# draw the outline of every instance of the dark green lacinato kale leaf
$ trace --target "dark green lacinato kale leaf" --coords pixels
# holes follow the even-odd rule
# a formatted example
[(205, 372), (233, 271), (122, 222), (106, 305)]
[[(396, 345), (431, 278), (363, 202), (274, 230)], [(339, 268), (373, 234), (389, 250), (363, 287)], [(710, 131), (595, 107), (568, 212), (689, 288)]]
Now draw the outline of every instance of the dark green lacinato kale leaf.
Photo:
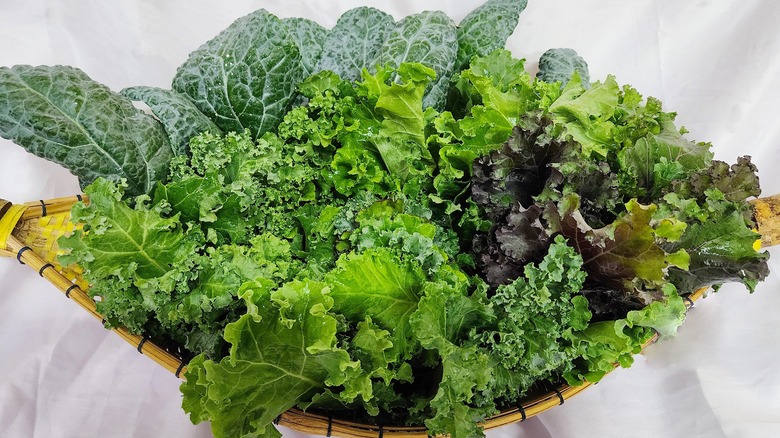
[[(406, 62), (420, 63), (432, 69), (435, 73), (435, 80), (427, 87), (423, 103), (423, 108), (432, 107), (439, 111), (443, 109), (455, 65), (458, 44), (455, 24), (447, 15), (440, 11), (427, 11), (406, 17), (397, 23), (379, 50), (373, 63), (377, 65), (389, 65), (395, 68)], [(398, 80), (400, 76), (394, 74), (394, 80)]]
[(321, 56), (313, 72), (328, 70), (337, 74), (340, 78), (350, 81), (360, 78), (362, 70), (374, 68), (377, 54), (394, 27), (394, 20), (390, 15), (372, 7), (358, 7), (345, 12), (339, 19), (333, 29), (330, 30), (323, 44)]
[(298, 47), (287, 26), (281, 20), (264, 10), (258, 10), (236, 21), (218, 35), (191, 54), (186, 62), (178, 69), (173, 81), (174, 90), (189, 97), (202, 112), (211, 118), (223, 132), (242, 132), (248, 129), (254, 139), (276, 128), (289, 108), (298, 83), (303, 80), (306, 70)]
[(578, 74), (583, 87), (588, 88), (590, 85), (590, 77), (587, 62), (572, 49), (566, 48), (548, 49), (541, 57), (539, 61), (539, 71), (536, 78), (549, 83), (560, 82), (564, 87), (569, 81), (576, 71)]
[(309, 19), (294, 17), (281, 19), (289, 33), (294, 40), (299, 49), (304, 70), (303, 78), (315, 73), (328, 37), (328, 30), (317, 23)]
[(221, 130), (186, 97), (174, 91), (153, 87), (137, 86), (121, 90), (122, 95), (134, 101), (140, 101), (148, 105), (151, 110), (162, 124), (168, 136), (170, 143), (175, 150), (176, 155), (188, 155), (190, 139), (201, 133), (208, 132), (217, 136), (221, 135)]
[(459, 23), (457, 32), (458, 50), (455, 69), (459, 71), (467, 68), (471, 59), (476, 56), (482, 57), (497, 49), (503, 48), (507, 40), (517, 26), (520, 13), (524, 10), (527, 4), (527, 0), (489, 0), (470, 13)]
[(127, 196), (151, 193), (157, 182), (162, 180), (167, 176), (169, 162), (175, 153), (176, 146), (172, 147), (160, 123), (132, 106), (132, 102), (91, 79), (79, 69), (64, 66), (36, 67), (19, 65), (11, 68), (0, 67), (0, 136), (16, 142), (33, 154), (60, 164), (77, 176), (83, 188), (101, 177), (117, 182), (125, 179)]

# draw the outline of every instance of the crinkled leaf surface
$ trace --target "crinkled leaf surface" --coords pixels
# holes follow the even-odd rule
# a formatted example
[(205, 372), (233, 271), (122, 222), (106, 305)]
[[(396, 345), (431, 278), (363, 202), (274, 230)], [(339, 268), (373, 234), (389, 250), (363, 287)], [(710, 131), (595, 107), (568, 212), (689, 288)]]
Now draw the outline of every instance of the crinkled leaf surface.
[(767, 260), (770, 255), (766, 252), (759, 252), (753, 247), (756, 240), (760, 239), (760, 235), (749, 228), (742, 213), (737, 210), (732, 210), (722, 215), (715, 216), (705, 223), (691, 225), (682, 236), (680, 240), (671, 246), (671, 250), (685, 249), (690, 255), (690, 263), (689, 270), (671, 269), (669, 275), (670, 279), (682, 293), (690, 293), (701, 287), (732, 281), (742, 282), (752, 292), (757, 282), (763, 280), (768, 274)]
[(455, 66), (458, 71), (467, 67), (471, 59), (476, 56), (484, 56), (496, 49), (503, 48), (507, 40), (517, 26), (520, 13), (524, 10), (527, 4), (527, 0), (488, 0), (467, 15), (458, 26), (457, 34), (458, 52)]
[(354, 80), (359, 78), (362, 70), (374, 68), (377, 54), (394, 27), (394, 20), (390, 15), (372, 7), (358, 7), (345, 12), (330, 31), (324, 44), (321, 56), (314, 71), (331, 70), (344, 80)]
[(438, 110), (443, 109), (450, 80), (454, 70), (458, 44), (455, 24), (447, 15), (440, 11), (425, 11), (405, 18), (398, 22), (381, 47), (374, 62), (378, 65), (389, 65), (393, 67), (398, 67), (405, 62), (413, 62), (422, 64), (433, 69), (436, 77), (433, 83), (427, 87), (423, 104), (423, 108), (432, 107)]
[(296, 17), (290, 17), (282, 19), (287, 30), (298, 46), (304, 70), (303, 76), (307, 77), (317, 71), (316, 68), (321, 56), (328, 37), (328, 30), (317, 23), (309, 19)]
[(303, 78), (305, 68), (296, 42), (281, 20), (264, 10), (258, 10), (236, 21), (218, 35), (191, 54), (186, 62), (178, 69), (173, 81), (173, 89), (189, 97), (201, 111), (212, 119), (221, 130), (241, 133), (248, 128), (254, 139), (276, 128), (289, 108), (296, 86)]
[(220, 129), (186, 97), (174, 91), (153, 87), (138, 86), (122, 89), (121, 94), (127, 98), (145, 103), (151, 110), (162, 124), (168, 136), (169, 140), (177, 155), (187, 155), (189, 150), (189, 140), (200, 133), (209, 132), (215, 135), (221, 135)]
[(564, 86), (570, 81), (575, 72), (578, 73), (583, 87), (588, 88), (590, 80), (588, 66), (585, 60), (572, 49), (568, 48), (556, 48), (547, 50), (541, 57), (539, 61), (539, 71), (537, 74), (537, 78), (548, 83), (559, 82)]
[(0, 66), (0, 136), (16, 142), (33, 154), (62, 165), (78, 177), (82, 189), (101, 176), (117, 183), (123, 178), (127, 184), (126, 193), (130, 196), (150, 193), (157, 181), (164, 179), (174, 152), (160, 123), (132, 106), (132, 102), (91, 79), (81, 70), (68, 66), (38, 67), (19, 65), (11, 68)]
[(72, 220), (86, 225), (84, 231), (75, 231), (72, 236), (59, 241), (60, 247), (70, 251), (68, 255), (60, 257), (61, 262), (69, 264), (75, 263), (85, 269), (88, 278), (100, 278), (116, 272), (131, 271), (140, 279), (151, 279), (163, 276), (178, 262), (195, 251), (198, 243), (195, 235), (186, 231), (177, 217), (164, 218), (159, 208), (150, 208), (146, 199), (138, 198), (134, 209), (121, 201), (123, 194), (119, 188), (107, 180), (99, 179), (85, 190), (90, 199), (88, 205), (81, 203), (73, 207)]
[(661, 285), (664, 280), (664, 271), (671, 265), (677, 263), (684, 266), (688, 256), (683, 253), (669, 254), (657, 244), (655, 230), (651, 224), (652, 216), (656, 209), (655, 205), (644, 206), (633, 200), (626, 204), (627, 213), (602, 229), (593, 229), (584, 220), (578, 210), (574, 209), (576, 200), (570, 196), (560, 204), (560, 211), (551, 206), (546, 212), (553, 232), (561, 232), (583, 257), (585, 269), (593, 275), (592, 280), (618, 287), (622, 284), (627, 291), (633, 289), (627, 284), (637, 279), (651, 285)]

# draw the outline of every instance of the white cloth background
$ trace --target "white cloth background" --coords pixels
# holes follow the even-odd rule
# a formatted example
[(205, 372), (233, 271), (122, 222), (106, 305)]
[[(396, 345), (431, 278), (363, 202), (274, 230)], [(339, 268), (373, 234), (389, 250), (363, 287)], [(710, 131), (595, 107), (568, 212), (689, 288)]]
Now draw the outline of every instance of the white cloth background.
[[(539, 56), (550, 47), (573, 47), (589, 62), (593, 80), (614, 73), (620, 83), (630, 83), (645, 95), (661, 97), (667, 110), (679, 111), (678, 122), (692, 131), (689, 137), (713, 142), (716, 157), (733, 163), (740, 154), (751, 154), (759, 168), (765, 195), (780, 193), (780, 117), (780, 2), (766, 0), (712, 1), (531, 0), (508, 44), (515, 56), (528, 58), (528, 66), (535, 70)], [(731, 285), (696, 305), (676, 339), (649, 347), (631, 369), (621, 369), (565, 404), (524, 423), (489, 432), (490, 437), (780, 437), (780, 305), (780, 253), (774, 250), (770, 278), (751, 296), (740, 286)], [(0, 261), (0, 437), (210, 437), (208, 424), (193, 426), (180, 408), (178, 380), (108, 331), (31, 270), (10, 259)], [(426, 9), (442, 9), (457, 21), (483, 0), (433, 1), (286, 0), (214, 2), (201, 1), (90, 1), (0, 0), (0, 65), (29, 64), (66, 64), (76, 66), (115, 90), (137, 84), (168, 87), (176, 69), (194, 49), (241, 16), (262, 7), (279, 16), (304, 16), (330, 28), (342, 12), (361, 3), (375, 6), (399, 18)], [(0, 140), (0, 197), (17, 203), (78, 193), (77, 181), (67, 171), (33, 156), (11, 142)], [(285, 429), (285, 437), (303, 436)]]

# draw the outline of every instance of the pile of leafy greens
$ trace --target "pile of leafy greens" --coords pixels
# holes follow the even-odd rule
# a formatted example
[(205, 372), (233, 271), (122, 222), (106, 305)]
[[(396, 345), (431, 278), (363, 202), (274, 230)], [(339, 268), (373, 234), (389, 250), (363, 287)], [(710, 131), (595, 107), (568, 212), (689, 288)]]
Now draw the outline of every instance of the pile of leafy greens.
[[(541, 382), (595, 383), (617, 364), (625, 366), (653, 335), (672, 336), (686, 314), (682, 296), (702, 287), (738, 280), (751, 289), (767, 275), (766, 254), (756, 251), (751, 207), (745, 200), (760, 193), (754, 165), (744, 156), (733, 166), (713, 159), (709, 144), (689, 141), (656, 99), (644, 99), (630, 86), (620, 87), (613, 77), (591, 84), (585, 61), (568, 48), (545, 52), (536, 79), (503, 47), (526, 2), (490, 0), (457, 25), (442, 12), (424, 12), (399, 20), (367, 6), (347, 11), (330, 31), (307, 19), (280, 19), (262, 9), (241, 19), (195, 51), (179, 69), (170, 90), (138, 86), (114, 93), (71, 66), (0, 68), (0, 133), (36, 154), (62, 164), (78, 176), (89, 199), (72, 207), (72, 218), (84, 227), (60, 241), (62, 264), (79, 264), (108, 326), (123, 326), (172, 349), (188, 359), (183, 406), (194, 422), (210, 421), (216, 437), (279, 436), (271, 422), (292, 406), (372, 422), (425, 425), (431, 433), (462, 437), (482, 436), (480, 421), (522, 401)], [(145, 102), (154, 116), (134, 108), (133, 101)]]

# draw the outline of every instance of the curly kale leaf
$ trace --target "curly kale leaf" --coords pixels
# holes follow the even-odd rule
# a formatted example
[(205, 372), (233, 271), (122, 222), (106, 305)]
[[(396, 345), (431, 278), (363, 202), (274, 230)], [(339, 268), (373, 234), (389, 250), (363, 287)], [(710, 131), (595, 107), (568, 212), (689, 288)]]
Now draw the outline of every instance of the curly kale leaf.
[(488, 351), (494, 371), (493, 381), (485, 393), (485, 399), (502, 399), (510, 402), (522, 397), (535, 381), (555, 378), (570, 369), (574, 354), (569, 345), (573, 332), (585, 329), (591, 316), (586, 299), (579, 294), (587, 274), (582, 269), (584, 259), (565, 243), (563, 236), (558, 236), (550, 247), (546, 256), (538, 265), (530, 264), (525, 266), (524, 275), (507, 285), (499, 286), (497, 292), (490, 300), (496, 312), (496, 324), (494, 328), (483, 332), (479, 338), (480, 344)]
[(324, 284), (310, 281), (304, 282), (295, 281), (270, 294), (248, 289), (245, 293), (245, 300), (265, 303), (259, 306), (250, 306), (250, 312), (229, 325), (225, 331), (225, 339), (231, 344), (230, 355), (218, 362), (203, 359), (202, 355), (190, 362), (181, 389), (184, 395), (183, 406), (194, 422), (210, 420), (213, 434), (217, 437), (252, 436), (267, 437), (282, 436), (271, 424), (276, 417), (288, 409), (309, 398), (329, 383), (338, 385), (349, 369), (356, 369), (359, 364), (350, 360), (348, 352), (337, 347), (337, 320), (329, 311), (333, 303)]

